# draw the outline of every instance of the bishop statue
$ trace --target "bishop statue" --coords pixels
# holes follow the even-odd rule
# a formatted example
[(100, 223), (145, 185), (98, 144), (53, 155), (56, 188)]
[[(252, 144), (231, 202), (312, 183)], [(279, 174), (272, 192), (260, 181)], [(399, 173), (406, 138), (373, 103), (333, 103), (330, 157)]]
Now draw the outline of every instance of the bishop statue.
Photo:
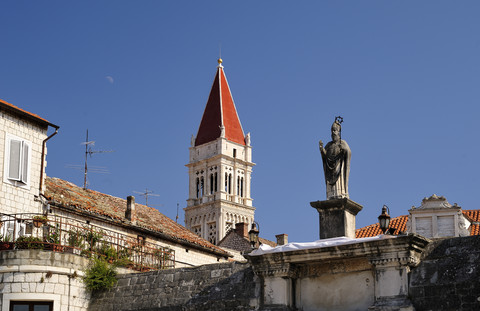
[(322, 158), (325, 177), (327, 200), (345, 198), (349, 198), (348, 189), (348, 183), (350, 168), (351, 151), (346, 141), (341, 139), (341, 123), (343, 123), (343, 118), (339, 116), (335, 118), (335, 120), (331, 127), (331, 135), (332, 141), (328, 142), (325, 148), (321, 139), (319, 142), (320, 151)]

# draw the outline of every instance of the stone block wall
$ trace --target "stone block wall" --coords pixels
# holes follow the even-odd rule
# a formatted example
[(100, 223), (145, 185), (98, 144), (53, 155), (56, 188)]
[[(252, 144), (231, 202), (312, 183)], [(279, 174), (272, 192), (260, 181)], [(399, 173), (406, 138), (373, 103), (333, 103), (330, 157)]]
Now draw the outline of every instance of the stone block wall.
[[(0, 192), (0, 204), (2, 207), (2, 213), (38, 213), (42, 211), (40, 203), (34, 201), (34, 196), (39, 194), (39, 190), (42, 144), (44, 139), (47, 138), (47, 128), (38, 125), (5, 111), (1, 111), (0, 114)], [(4, 181), (4, 170), (7, 134), (29, 141), (31, 144), (31, 159), (29, 171), (29, 186), (26, 188), (18, 187)]]
[(159, 311), (166, 310), (170, 311), (233, 310), (253, 310), (258, 308), (260, 293), (260, 283), (249, 265), (245, 263), (222, 263), (189, 268), (174, 269), (135, 274), (128, 274), (120, 276), (117, 285), (113, 289), (93, 294), (90, 305), (89, 311), (101, 311), (154, 310)]
[(480, 310), (480, 236), (471, 236), (441, 240), (433, 242), (429, 245), (421, 262), (411, 273), (409, 291), (410, 297), (417, 311), (440, 310), (456, 310), (460, 311), (473, 310)]
[(10, 301), (23, 301), (27, 300), (40, 301), (53, 301), (54, 311), (68, 310), (73, 311), (86, 311), (90, 297), (90, 293), (86, 291), (81, 278), (83, 274), (83, 269), (88, 263), (87, 259), (76, 255), (37, 250), (14, 250), (0, 252), (0, 310), (5, 311), (9, 310)]

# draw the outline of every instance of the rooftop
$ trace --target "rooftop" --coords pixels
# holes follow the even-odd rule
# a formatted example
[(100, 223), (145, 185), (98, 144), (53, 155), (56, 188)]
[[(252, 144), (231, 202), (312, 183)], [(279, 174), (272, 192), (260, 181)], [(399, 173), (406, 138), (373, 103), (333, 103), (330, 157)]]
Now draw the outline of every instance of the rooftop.
[[(195, 141), (195, 146), (197, 146), (213, 141), (222, 136), (230, 141), (243, 145), (245, 145), (245, 137), (243, 131), (236, 109), (230, 89), (224, 72), (221, 59), (219, 59), (219, 64), (217, 70), (206, 106), (203, 115)], [(222, 128), (225, 130), (222, 135)]]
[(231, 255), (220, 248), (201, 238), (155, 209), (141, 204), (135, 204), (135, 208), (137, 221), (135, 224), (125, 219), (125, 213), (127, 205), (126, 200), (88, 189), (84, 189), (64, 180), (57, 178), (47, 177), (45, 195), (52, 206), (59, 208), (78, 212), (82, 214), (101, 217), (106, 221), (112, 222), (138, 230), (147, 230), (152, 234), (177, 243), (189, 245), (226, 257)]
[(14, 113), (19, 114), (40, 123), (44, 125), (49, 125), (53, 127), (57, 128), (59, 127), (51, 123), (45, 119), (36, 114), (34, 114), (18, 107), (12, 104), (0, 99), (0, 107), (1, 107)]
[[(471, 223), (469, 230), (471, 236), (476, 235), (480, 235), (480, 210), (462, 210), (463, 214)], [(378, 235), (382, 233), (380, 228), (379, 223), (376, 223), (356, 230), (356, 238), (373, 237)], [(389, 228), (395, 229), (392, 235), (397, 235), (402, 232), (406, 232), (406, 226), (408, 219), (408, 215), (403, 215), (391, 219)]]

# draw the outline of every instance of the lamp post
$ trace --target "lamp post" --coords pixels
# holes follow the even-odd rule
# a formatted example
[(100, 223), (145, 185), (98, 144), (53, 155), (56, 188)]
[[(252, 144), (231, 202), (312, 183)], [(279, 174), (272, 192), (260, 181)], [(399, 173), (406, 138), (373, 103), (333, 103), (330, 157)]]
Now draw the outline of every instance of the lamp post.
[(257, 225), (259, 229), (259, 226), (257, 222), (255, 220), (252, 224), (252, 229), (248, 232), (249, 236), (250, 243), (252, 247), (252, 249), (254, 249), (258, 242), (259, 230), (257, 227)]
[[(378, 215), (378, 217), (380, 228), (382, 231), (384, 235), (386, 231), (387, 231), (389, 226), (391, 217), (390, 217), (389, 213), (390, 213), (388, 206), (384, 205), (383, 204), (382, 213), (379, 217)], [(388, 214), (387, 212), (388, 209)]]

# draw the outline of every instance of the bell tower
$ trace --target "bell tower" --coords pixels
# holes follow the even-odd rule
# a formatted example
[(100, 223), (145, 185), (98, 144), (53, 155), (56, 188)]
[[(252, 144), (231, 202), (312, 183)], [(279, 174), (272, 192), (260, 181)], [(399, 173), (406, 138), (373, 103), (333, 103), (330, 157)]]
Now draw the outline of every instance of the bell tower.
[(189, 195), (185, 212), (185, 224), (188, 229), (216, 245), (236, 223), (244, 222), (250, 225), (254, 220), (254, 209), (250, 193), (251, 175), (253, 164), (251, 158), (250, 133), (245, 136), (242, 128), (223, 68), (221, 59), (219, 59), (216, 74), (196, 137), (192, 135), (188, 167), (189, 179)]

